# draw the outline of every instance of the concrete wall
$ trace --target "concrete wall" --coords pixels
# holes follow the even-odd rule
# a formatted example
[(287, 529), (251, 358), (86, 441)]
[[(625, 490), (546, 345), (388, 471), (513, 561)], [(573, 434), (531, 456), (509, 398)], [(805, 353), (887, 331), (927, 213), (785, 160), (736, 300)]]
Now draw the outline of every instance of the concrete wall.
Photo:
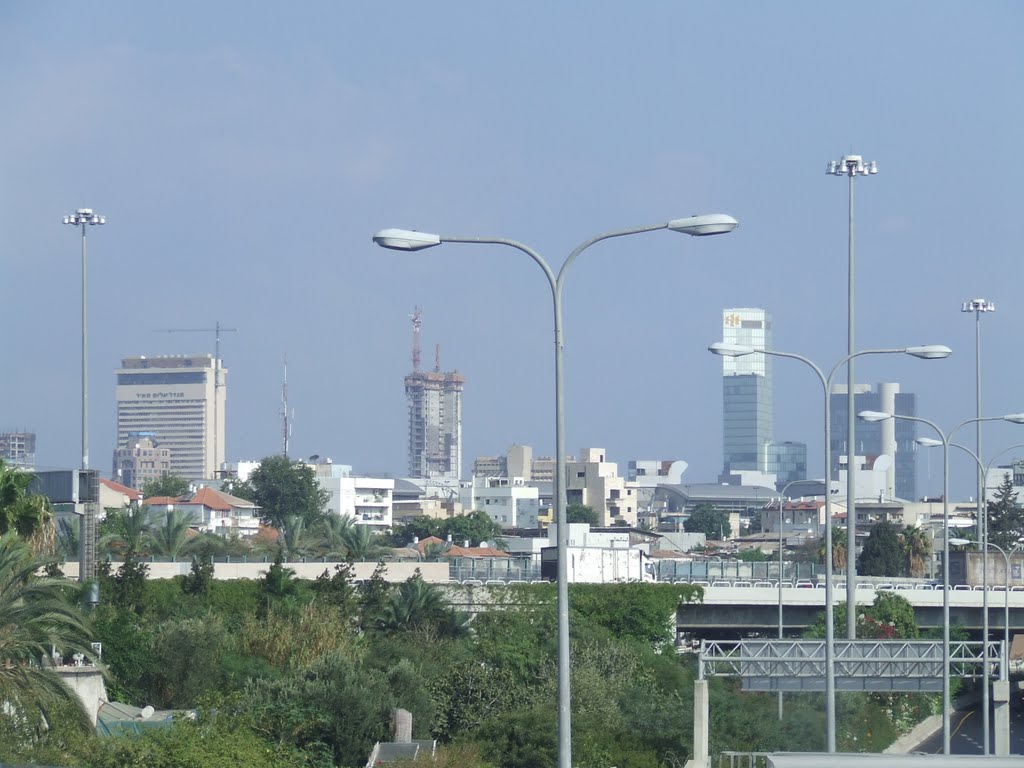
[(78, 695), (90, 717), (92, 724), (96, 725), (99, 707), (109, 699), (105, 686), (102, 671), (97, 666), (61, 666), (53, 669), (74, 692)]

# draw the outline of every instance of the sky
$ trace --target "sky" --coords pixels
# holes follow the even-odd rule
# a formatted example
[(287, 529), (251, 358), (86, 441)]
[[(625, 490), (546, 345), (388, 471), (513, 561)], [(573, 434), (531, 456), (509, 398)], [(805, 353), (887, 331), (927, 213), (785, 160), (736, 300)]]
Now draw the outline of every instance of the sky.
[[(733, 214), (741, 226), (728, 236), (696, 239), (664, 230), (600, 243), (580, 256), (566, 279), (564, 303), (567, 448), (602, 447), (623, 472), (631, 459), (684, 459), (684, 482), (714, 482), (722, 463), (721, 360), (709, 354), (725, 307), (762, 306), (774, 315), (776, 348), (808, 356), (826, 370), (846, 354), (848, 181), (824, 174), (827, 162), (851, 152), (878, 163), (879, 175), (859, 178), (855, 187), (856, 347), (947, 344), (954, 356), (938, 362), (883, 355), (857, 364), (859, 382), (895, 381), (918, 396), (918, 413), (946, 430), (975, 415), (975, 317), (960, 311), (963, 301), (984, 296), (998, 308), (982, 318), (983, 414), (1024, 412), (1019, 359), (1024, 6), (1015, 2), (446, 2), (138, 2), (95, 0), (86, 7), (36, 0), (0, 3), (0, 283), (4, 288), (0, 429), (36, 431), (39, 466), (77, 467), (80, 454), (81, 277), (79, 231), (61, 224), (63, 215), (87, 206), (108, 218), (88, 231), (90, 450), (93, 466), (109, 473), (115, 438), (114, 371), (126, 355), (213, 353), (213, 333), (167, 334), (158, 329), (230, 327), (220, 344), (228, 381), (227, 458), (256, 459), (282, 450), (281, 387), (286, 354), (294, 457), (317, 454), (366, 472), (406, 473), (407, 410), (402, 377), (411, 370), (412, 311), (421, 306), (423, 360), (464, 374), (464, 473), (477, 455), (500, 455), (513, 443), (533, 445), (536, 456), (554, 454), (552, 294), (537, 264), (511, 247), (453, 244), (411, 254), (379, 249), (370, 239), (382, 227), (516, 239), (538, 250), (556, 271), (573, 247), (597, 234), (709, 211)], [(776, 438), (807, 442), (811, 475), (823, 472), (821, 387), (809, 368), (779, 359), (776, 370)], [(983, 459), (1024, 441), (1024, 427), (986, 424)], [(973, 469), (957, 451), (951, 458), (951, 488), (962, 498), (972, 495)], [(941, 493), (941, 456), (922, 458), (918, 493)], [(973, 447), (973, 427), (957, 433)]]

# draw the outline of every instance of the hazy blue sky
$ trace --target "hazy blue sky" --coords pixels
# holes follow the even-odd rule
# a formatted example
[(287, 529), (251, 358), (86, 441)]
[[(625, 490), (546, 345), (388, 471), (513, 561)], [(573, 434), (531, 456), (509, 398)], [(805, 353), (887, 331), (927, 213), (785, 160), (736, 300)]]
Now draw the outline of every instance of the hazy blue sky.
[[(774, 314), (776, 346), (830, 365), (846, 351), (847, 182), (824, 174), (826, 162), (852, 150), (878, 162), (880, 174), (857, 182), (858, 347), (945, 343), (955, 350), (947, 361), (880, 358), (859, 364), (859, 381), (898, 381), (919, 396), (919, 413), (949, 427), (974, 415), (974, 319), (959, 312), (962, 301), (981, 295), (999, 307), (982, 321), (986, 414), (1024, 411), (1019, 376), (1024, 5), (1014, 2), (635, 2), (375, 2), (7, 2), (0, 4), (0, 275), (5, 295), (0, 427), (35, 430), (42, 466), (76, 466), (79, 454), (79, 237), (60, 217), (86, 205), (108, 216), (108, 226), (90, 229), (92, 464), (109, 473), (115, 426), (113, 372), (122, 356), (213, 352), (212, 336), (160, 335), (159, 328), (232, 326), (221, 345), (228, 376), (228, 458), (258, 458), (281, 449), (281, 357), (287, 353), (296, 457), (316, 453), (367, 471), (405, 472), (407, 419), (402, 377), (410, 370), (411, 311), (422, 306), (424, 362), (440, 343), (442, 368), (465, 373), (464, 459), (500, 453), (516, 441), (553, 454), (552, 327), (549, 290), (537, 265), (510, 248), (451, 245), (408, 255), (375, 248), (370, 236), (383, 226), (513, 238), (533, 245), (557, 267), (575, 245), (596, 233), (702, 212), (728, 211), (742, 222), (733, 235), (702, 240), (661, 232), (596, 245), (572, 267), (565, 304), (568, 448), (605, 447), (611, 460), (682, 458), (689, 462), (688, 482), (713, 481), (721, 467), (721, 361), (704, 350), (718, 338), (723, 306), (764, 306)], [(820, 385), (803, 365), (777, 361), (777, 438), (807, 441), (812, 474), (822, 472)], [(1022, 428), (998, 425), (986, 430), (986, 455), (1024, 440)], [(920, 493), (940, 491), (942, 462), (936, 454), (921, 476)], [(955, 457), (954, 490), (970, 494), (970, 466)]]

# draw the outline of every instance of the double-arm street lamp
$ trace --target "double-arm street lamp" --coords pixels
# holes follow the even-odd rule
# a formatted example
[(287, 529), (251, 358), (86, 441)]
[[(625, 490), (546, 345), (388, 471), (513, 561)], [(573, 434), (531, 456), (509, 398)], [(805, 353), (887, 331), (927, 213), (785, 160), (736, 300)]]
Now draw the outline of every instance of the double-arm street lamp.
[(562, 295), (567, 271), (578, 255), (592, 245), (603, 240), (665, 229), (694, 236), (705, 236), (730, 233), (739, 225), (736, 219), (726, 214), (708, 214), (677, 219), (658, 224), (608, 232), (591, 238), (580, 244), (567, 258), (556, 275), (548, 263), (537, 251), (517, 241), (505, 238), (433, 234), (401, 229), (384, 229), (373, 235), (373, 241), (379, 246), (396, 250), (415, 251), (447, 243), (492, 244), (514, 248), (530, 256), (544, 272), (551, 291), (554, 317), (555, 373), (556, 488), (554, 500), (558, 558), (557, 583), (558, 709), (558, 768), (572, 768), (571, 753), (570, 666), (567, 550), (568, 546), (568, 526), (566, 522), (566, 468), (563, 372)]
[[(942, 697), (943, 754), (950, 754), (950, 677), (949, 594), (950, 590), (949, 577), (949, 547), (950, 543), (949, 528), (949, 449), (952, 437), (961, 427), (977, 422), (977, 418), (965, 420), (948, 432), (944, 432), (932, 421), (921, 417), (872, 411), (863, 411), (858, 416), (863, 420), (869, 422), (878, 422), (893, 418), (926, 424), (938, 434), (943, 448), (943, 576), (942, 584), (943, 594), (943, 630)], [(983, 421), (1005, 421), (1024, 425), (1024, 412), (997, 417), (981, 417)]]
[[(835, 684), (833, 606), (831, 489), (831, 426), (830, 391), (833, 377), (840, 368), (860, 356), (882, 354), (905, 354), (924, 359), (941, 359), (949, 356), (951, 352), (948, 347), (937, 345), (865, 350), (848, 355), (838, 362), (827, 376), (819, 366), (807, 357), (795, 353), (758, 349), (751, 347), (727, 343), (714, 343), (708, 347), (712, 353), (723, 356), (742, 356), (756, 353), (793, 359), (802, 362), (815, 372), (823, 388), (824, 402), (825, 517), (825, 654), (826, 740), (827, 752), (836, 752)], [(851, 460), (846, 483), (852, 483), (853, 465)], [(847, 604), (847, 613), (855, 613), (855, 604)], [(855, 548), (855, 542), (848, 541), (848, 549)]]

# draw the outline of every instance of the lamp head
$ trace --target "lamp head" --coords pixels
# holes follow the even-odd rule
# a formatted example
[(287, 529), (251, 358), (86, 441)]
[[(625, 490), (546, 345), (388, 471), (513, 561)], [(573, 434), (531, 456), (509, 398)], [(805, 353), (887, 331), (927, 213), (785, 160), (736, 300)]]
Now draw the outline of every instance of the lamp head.
[(439, 245), (441, 241), (439, 235), (409, 230), (389, 228), (378, 231), (372, 238), (375, 243), (382, 247), (396, 250), (415, 251)]
[(721, 234), (726, 234), (733, 231), (738, 225), (738, 221), (730, 215), (718, 213), (692, 216), (669, 221), (666, 227), (670, 230), (696, 236), (705, 236)]
[(880, 422), (894, 417), (893, 414), (875, 411), (862, 411), (858, 413), (858, 418), (867, 422)]
[(915, 439), (915, 443), (920, 446), (925, 447), (937, 447), (943, 445), (942, 441), (934, 438), (920, 437)]
[(1024, 424), (1024, 413), (1015, 413), (1003, 416), (1003, 420), (1016, 424)]
[(951, 356), (951, 348), (941, 345), (924, 345), (922, 346), (915, 346), (906, 348), (905, 353), (923, 359), (942, 359)]
[(949, 544), (952, 546), (963, 546), (974, 545), (978, 542), (972, 540), (954, 537), (949, 538)]
[(748, 346), (723, 342), (717, 342), (709, 345), (708, 350), (714, 354), (726, 357), (739, 357), (755, 353), (757, 350)]

